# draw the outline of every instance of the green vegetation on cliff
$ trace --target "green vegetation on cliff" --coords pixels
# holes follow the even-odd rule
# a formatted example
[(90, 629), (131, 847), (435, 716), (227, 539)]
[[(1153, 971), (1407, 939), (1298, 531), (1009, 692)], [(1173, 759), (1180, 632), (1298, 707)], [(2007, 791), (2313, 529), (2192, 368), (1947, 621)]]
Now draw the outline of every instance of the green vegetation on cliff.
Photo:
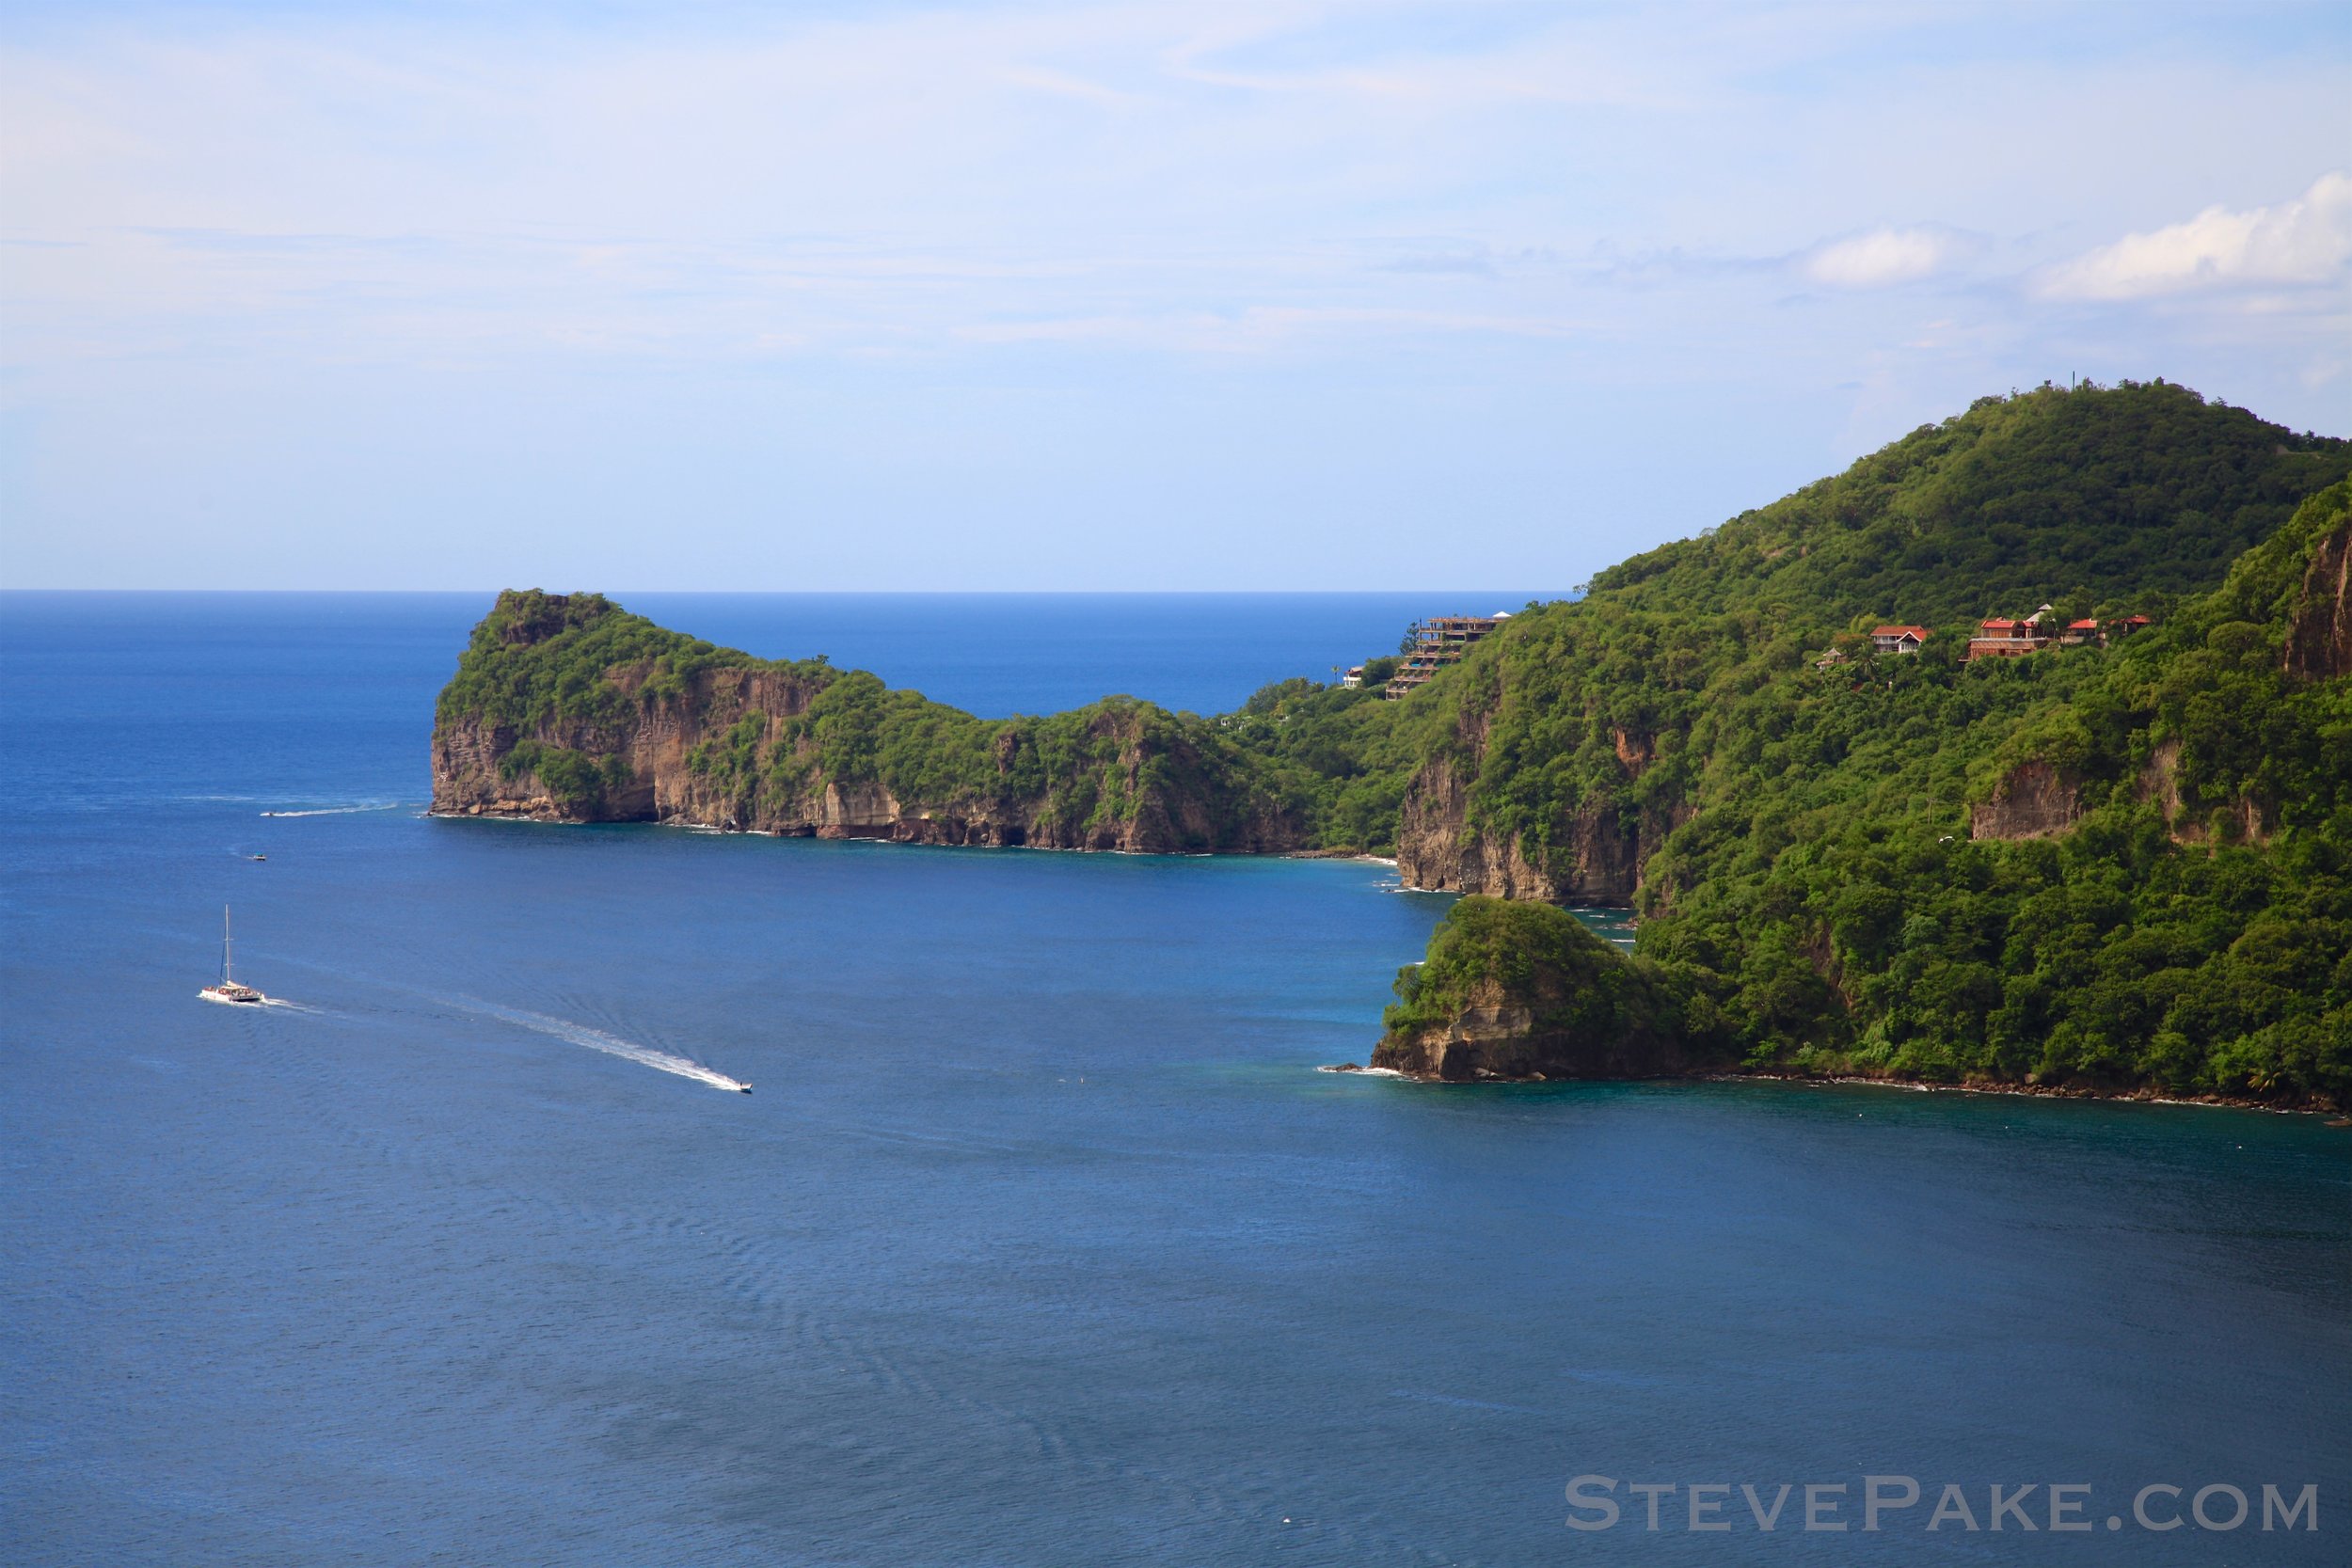
[[(1730, 1066), (1730, 1030), (1708, 998), (1685, 974), (1640, 957), (1625, 958), (1565, 911), (1549, 905), (1470, 895), (1457, 902), (1434, 935), (1425, 962), (1399, 973), (1395, 1002), (1383, 1016), (1390, 1042), (1374, 1064), (1458, 1080), (1487, 1076), (1614, 1077)], [(1502, 1024), (1506, 1033), (1474, 1026)]]
[[(600, 594), (549, 594), (538, 589), (501, 593), (490, 612), (475, 628), (454, 675), (437, 703), (437, 724), (461, 720), (519, 731), (557, 722), (592, 727), (625, 722), (634, 716), (642, 700), (681, 696), (698, 674), (720, 668), (780, 670), (817, 685), (835, 674), (822, 659), (800, 662), (767, 661), (662, 627), (647, 618), (627, 612)], [(633, 677), (627, 686), (613, 678), (623, 672)]]
[(930, 810), (1024, 816), (1025, 837), (1042, 833), (1048, 841), (1089, 842), (1155, 808), (1184, 803), (1152, 847), (1179, 850), (1241, 847), (1249, 841), (1251, 820), (1280, 816), (1282, 803), (1262, 785), (1255, 759), (1209, 721), (1120, 696), (1055, 715), (985, 721), (909, 691), (892, 689), (869, 673), (853, 671), (830, 682), (801, 713), (772, 722), (755, 715), (692, 753), (688, 764), (739, 801), (742, 819), (755, 819), (761, 800), (801, 800), (827, 788), (878, 784), (899, 801)]

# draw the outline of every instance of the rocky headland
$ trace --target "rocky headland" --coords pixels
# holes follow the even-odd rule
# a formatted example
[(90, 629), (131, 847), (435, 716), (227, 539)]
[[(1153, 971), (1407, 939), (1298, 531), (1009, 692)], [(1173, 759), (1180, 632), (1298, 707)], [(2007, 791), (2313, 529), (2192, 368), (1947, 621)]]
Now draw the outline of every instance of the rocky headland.
[(1310, 846), (1303, 823), (1255, 779), (1251, 760), (1204, 723), (1122, 698), (1051, 718), (985, 721), (817, 661), (771, 661), (694, 641), (628, 613), (600, 595), (507, 591), (481, 625), (440, 706), (432, 743), (433, 812), (446, 816), (520, 817), (551, 822), (653, 822), (799, 836), (1140, 852), (1281, 852)]

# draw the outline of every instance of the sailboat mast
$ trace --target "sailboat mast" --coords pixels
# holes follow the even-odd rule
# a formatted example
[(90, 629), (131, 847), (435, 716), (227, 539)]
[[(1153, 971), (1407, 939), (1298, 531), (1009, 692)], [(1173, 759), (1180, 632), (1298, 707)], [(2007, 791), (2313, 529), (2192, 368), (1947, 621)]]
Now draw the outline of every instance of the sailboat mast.
[(225, 986), (232, 983), (231, 955), (231, 942), (229, 906), (224, 905), (224, 932), (223, 982)]

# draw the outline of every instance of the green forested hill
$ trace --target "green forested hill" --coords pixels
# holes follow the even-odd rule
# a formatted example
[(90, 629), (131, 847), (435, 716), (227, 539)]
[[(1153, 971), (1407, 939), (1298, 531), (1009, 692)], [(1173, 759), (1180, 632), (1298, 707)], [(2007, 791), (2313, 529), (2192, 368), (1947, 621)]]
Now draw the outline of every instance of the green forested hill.
[[(2352, 473), (2352, 441), (2296, 435), (2171, 384), (2036, 390), (1980, 402), (1945, 423), (1925, 428), (1786, 499), (1598, 574), (1583, 600), (1532, 607), (1468, 660), (1401, 704), (1295, 680), (1263, 691), (1229, 723), (1282, 771), (1282, 788), (1326, 845), (1393, 850), (1409, 779), (1441, 760), (1466, 781), (1468, 829), (1484, 841), (1509, 840), (1538, 864), (1611, 833), (1643, 855), (1693, 798), (1704, 760), (1722, 745), (1763, 746), (1762, 736), (1725, 732), (1722, 714), (1877, 619), (1932, 626), (1928, 663), (1948, 665), (1981, 615), (2053, 602), (2073, 615), (2167, 612), (2177, 597), (2216, 588), (2239, 554), (2276, 532), (2302, 499)], [(1952, 806), (1964, 781), (1957, 760), (1941, 799)], [(2057, 672), (2038, 665), (2025, 680), (2050, 679)]]
[[(1885, 657), (1819, 668), (1768, 640), (1717, 669), (1691, 711), (1669, 789), (1687, 813), (1646, 863), (1639, 894), (1644, 974), (1715, 1004), (1718, 1065), (2344, 1103), (2352, 1099), (2352, 674), (2344, 667), (2290, 673), (2289, 631), (2298, 617), (2342, 620), (2342, 559), (2352, 543), (2352, 483), (2315, 495), (2209, 593), (2182, 601), (2162, 626), (2125, 643), (1962, 665), (1947, 657)], [(1440, 936), (1448, 962), (1405, 977), (1389, 1057), (1410, 1059), (1414, 1037), (1510, 970), (1540, 979), (1525, 956)], [(1557, 811), (1588, 784), (1519, 756), (1502, 771), (1530, 784), (1530, 812)], [(1657, 689), (1623, 670), (1581, 694), (1626, 713)], [(1499, 693), (1523, 686), (1515, 665), (1562, 644), (1551, 638), (1502, 654), (1489, 678)], [(1599, 614), (1621, 648), (1638, 616), (1610, 605)], [(2039, 797), (2022, 823), (2003, 809), (2021, 788)]]
[(1984, 400), (1939, 425), (1925, 426), (1836, 475), (1729, 521), (1699, 539), (1666, 546), (1597, 574), (1591, 588), (1632, 607), (1698, 614), (1776, 606), (1809, 621), (1871, 616), (1932, 625), (2080, 598), (2084, 607), (2132, 604), (2212, 587), (2239, 554), (2272, 534), (2302, 499), (2352, 472), (2352, 441), (2294, 434), (2176, 386), (2162, 383), (2044, 389)]

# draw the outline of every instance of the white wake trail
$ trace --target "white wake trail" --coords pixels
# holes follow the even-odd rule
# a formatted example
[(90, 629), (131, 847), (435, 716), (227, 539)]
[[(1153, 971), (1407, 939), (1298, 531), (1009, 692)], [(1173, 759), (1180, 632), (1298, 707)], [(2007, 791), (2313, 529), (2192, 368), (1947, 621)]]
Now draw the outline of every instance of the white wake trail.
[(484, 1003), (470, 1003), (471, 1008), (516, 1025), (732, 1092), (744, 1092), (750, 1085), (684, 1057), (649, 1048), (588, 1026), (542, 1014)]
[(299, 810), (266, 810), (261, 813), (261, 816), (285, 818), (378, 812), (396, 809), (399, 802), (377, 803)]

